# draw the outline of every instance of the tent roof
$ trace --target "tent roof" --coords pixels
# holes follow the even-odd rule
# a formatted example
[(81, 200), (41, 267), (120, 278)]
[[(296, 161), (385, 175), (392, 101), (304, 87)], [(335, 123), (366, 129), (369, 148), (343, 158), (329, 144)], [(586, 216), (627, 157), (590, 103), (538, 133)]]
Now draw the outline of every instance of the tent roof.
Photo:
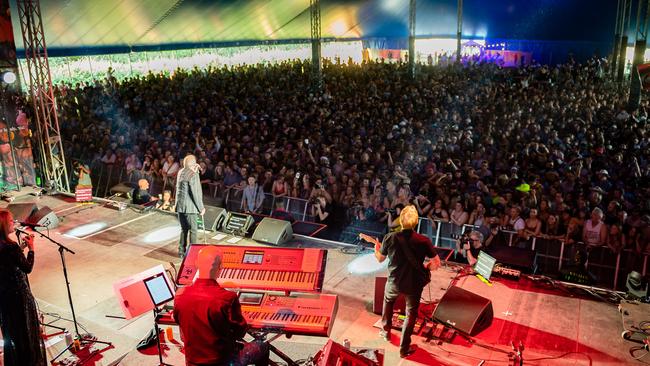
[[(309, 0), (41, 0), (42, 15), (48, 48), (62, 54), (106, 53), (151, 48), (188, 48), (241, 42), (283, 42), (310, 39)], [(464, 0), (464, 37), (486, 37), (530, 39), (576, 39), (601, 42), (610, 40), (614, 25), (615, 2), (604, 0), (592, 0), (587, 9), (581, 0)], [(322, 37), (329, 38), (407, 37), (408, 33), (408, 0), (321, 0)], [(418, 0), (416, 33), (420, 36), (456, 36), (456, 0)], [(10, 0), (17, 48), (23, 49), (22, 40), (15, 0)], [(551, 27), (550, 23), (563, 25)]]

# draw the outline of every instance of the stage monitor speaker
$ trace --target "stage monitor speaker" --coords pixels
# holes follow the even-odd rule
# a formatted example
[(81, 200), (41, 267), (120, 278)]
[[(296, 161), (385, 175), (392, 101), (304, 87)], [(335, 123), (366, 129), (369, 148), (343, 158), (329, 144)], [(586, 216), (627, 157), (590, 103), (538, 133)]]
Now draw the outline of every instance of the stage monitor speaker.
[(222, 227), (226, 219), (228, 213), (226, 209), (220, 207), (210, 206), (205, 206), (206, 211), (204, 215), (205, 230), (216, 231), (221, 230)]
[(291, 223), (287, 221), (265, 217), (257, 226), (253, 234), (252, 239), (261, 242), (277, 245), (281, 245), (290, 240), (293, 234)]
[(59, 220), (55, 213), (48, 207), (44, 206), (31, 216), (27, 221), (30, 224), (37, 225), (36, 230), (51, 229), (58, 227), (59, 224)]
[(433, 315), (435, 319), (462, 332), (473, 336), (485, 329), (492, 323), (493, 317), (493, 308), (490, 300), (480, 296), (456, 286), (452, 286), (441, 299)]
[[(387, 277), (375, 277), (374, 299), (373, 304), (373, 311), (375, 314), (382, 315), (383, 311), (383, 305), (385, 289), (385, 285), (387, 281)], [(405, 300), (404, 296), (400, 294), (396, 300), (394, 306), (394, 313), (405, 314)]]
[(36, 203), (12, 203), (7, 206), (8, 211), (12, 214), (14, 220), (21, 222), (28, 222), (29, 218), (35, 213), (36, 213), (38, 209)]

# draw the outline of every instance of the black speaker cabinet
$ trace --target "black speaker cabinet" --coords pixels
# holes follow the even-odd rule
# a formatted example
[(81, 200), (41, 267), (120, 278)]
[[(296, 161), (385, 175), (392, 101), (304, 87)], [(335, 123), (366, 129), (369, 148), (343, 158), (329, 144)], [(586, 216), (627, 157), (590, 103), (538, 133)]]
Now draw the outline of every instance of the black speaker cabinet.
[[(385, 285), (387, 281), (387, 277), (375, 277), (374, 299), (373, 304), (373, 311), (375, 314), (382, 315), (383, 309), (383, 304), (385, 289)], [(399, 295), (394, 305), (394, 313), (405, 314), (405, 299), (403, 295)]]
[(12, 214), (14, 220), (21, 222), (27, 222), (32, 215), (38, 211), (37, 205), (34, 203), (12, 203), (7, 206), (8, 211)]
[(252, 239), (261, 242), (276, 245), (280, 245), (290, 240), (293, 235), (292, 227), (290, 222), (283, 220), (281, 220), (265, 217), (257, 226), (253, 234)]
[(223, 208), (219, 207), (211, 206), (205, 206), (206, 210), (204, 217), (205, 229), (212, 231), (217, 231), (221, 229), (224, 223), (227, 216), (227, 210)]
[(523, 248), (504, 246), (491, 246), (487, 251), (487, 253), (494, 257), (498, 262), (508, 267), (522, 271), (522, 273), (534, 274), (536, 271), (536, 252), (532, 250)]
[(464, 333), (474, 336), (491, 325), (493, 318), (493, 308), (490, 300), (480, 296), (456, 286), (452, 286), (441, 299), (433, 315), (435, 319)]

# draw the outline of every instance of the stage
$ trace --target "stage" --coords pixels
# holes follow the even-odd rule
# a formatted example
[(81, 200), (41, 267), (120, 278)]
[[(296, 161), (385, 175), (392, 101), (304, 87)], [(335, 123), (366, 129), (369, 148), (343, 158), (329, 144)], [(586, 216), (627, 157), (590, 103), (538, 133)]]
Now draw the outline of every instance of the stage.
[[(375, 276), (386, 274), (385, 267), (379, 266), (372, 255), (347, 254), (333, 243), (327, 243), (328, 255), (323, 292), (339, 295), (339, 308), (330, 338), (341, 344), (347, 338), (353, 347), (381, 348), (385, 350), (385, 365), (479, 365), (509, 365), (510, 342), (526, 346), (523, 354), (526, 365), (595, 365), (650, 364), (650, 355), (636, 362), (628, 351), (637, 344), (623, 340), (620, 335), (623, 330), (621, 318), (616, 306), (588, 299), (573, 297), (525, 279), (518, 281), (495, 279), (490, 287), (474, 276), (458, 276), (453, 267), (444, 267), (434, 274), (434, 279), (422, 294), (425, 302), (437, 303), (452, 282), (464, 289), (490, 299), (494, 309), (494, 319), (490, 327), (478, 334), (472, 343), (457, 335), (451, 343), (426, 342), (421, 336), (414, 336), (413, 341), (419, 348), (415, 354), (403, 360), (398, 357), (399, 331), (394, 331), (390, 344), (381, 340), (374, 325), (380, 317), (372, 312)], [(123, 315), (113, 292), (113, 282), (161, 264), (168, 268), (171, 261), (178, 269), (177, 244), (179, 228), (175, 216), (152, 211), (142, 212), (130, 208), (120, 211), (105, 207), (101, 203), (81, 204), (66, 196), (48, 196), (36, 197), (27, 195), (16, 198), (15, 202), (35, 202), (39, 207), (49, 206), (62, 221), (59, 227), (50, 231), (51, 236), (77, 253), (66, 257), (74, 304), (79, 323), (100, 340), (113, 342), (113, 346), (95, 355), (88, 355), (87, 350), (82, 350), (81, 357), (90, 359), (85, 365), (155, 365), (158, 361), (155, 347), (147, 349), (144, 353), (135, 350), (136, 344), (150, 332), (153, 322), (151, 313), (132, 320), (119, 319)], [(43, 239), (36, 237), (36, 264), (29, 280), (41, 311), (70, 319), (70, 314), (59, 254), (56, 247)], [(326, 338), (295, 336), (290, 339), (283, 337), (272, 343), (295, 360), (303, 360), (313, 355), (327, 342)], [(176, 341), (165, 343), (165, 363), (184, 366), (177, 328), (173, 327)], [(72, 330), (72, 322), (46, 314), (45, 321)], [(47, 349), (50, 358), (61, 350), (64, 342), (60, 341)], [(205, 234), (206, 243), (216, 243), (209, 234)], [(199, 233), (199, 239), (204, 242), (204, 233)], [(248, 238), (239, 243), (252, 244)], [(54, 333), (56, 329), (47, 329), (47, 333)], [(433, 304), (423, 308), (433, 309)]]

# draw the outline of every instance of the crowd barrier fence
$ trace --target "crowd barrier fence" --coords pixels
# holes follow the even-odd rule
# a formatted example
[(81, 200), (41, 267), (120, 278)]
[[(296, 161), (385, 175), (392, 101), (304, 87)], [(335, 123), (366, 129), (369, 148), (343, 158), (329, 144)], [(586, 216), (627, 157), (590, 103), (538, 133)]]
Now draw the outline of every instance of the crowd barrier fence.
[[(634, 270), (646, 276), (650, 253), (639, 253), (628, 248), (616, 254), (607, 247), (588, 247), (581, 243), (574, 245), (566, 245), (564, 240), (540, 236), (526, 240), (519, 238), (516, 232), (508, 230), (500, 230), (493, 239), (491, 245), (518, 246), (536, 251), (536, 262), (539, 273), (558, 273), (572, 265), (575, 252), (578, 248), (588, 253), (587, 269), (599, 279), (602, 284), (615, 289), (624, 288), (627, 275), (630, 271)], [(91, 178), (93, 182), (93, 196), (106, 197), (110, 194), (110, 188), (121, 182), (129, 182), (135, 185), (138, 179), (147, 178), (150, 183), (150, 193), (155, 194), (161, 193), (166, 189), (174, 190), (170, 182), (164, 182), (161, 178), (143, 174), (139, 170), (127, 173), (122, 164), (106, 164), (100, 161), (94, 161), (91, 165)], [(455, 248), (457, 239), (462, 233), (477, 228), (472, 225), (459, 226), (449, 222), (420, 218), (416, 231), (431, 239), (435, 246)], [(312, 205), (309, 200), (291, 197), (278, 197), (266, 192), (259, 214), (270, 215), (275, 206), (276, 200), (282, 199), (286, 210), (298, 221), (315, 221), (312, 212)], [(245, 212), (242, 187), (226, 187), (210, 182), (204, 182), (204, 194), (221, 201), (230, 212)]]

